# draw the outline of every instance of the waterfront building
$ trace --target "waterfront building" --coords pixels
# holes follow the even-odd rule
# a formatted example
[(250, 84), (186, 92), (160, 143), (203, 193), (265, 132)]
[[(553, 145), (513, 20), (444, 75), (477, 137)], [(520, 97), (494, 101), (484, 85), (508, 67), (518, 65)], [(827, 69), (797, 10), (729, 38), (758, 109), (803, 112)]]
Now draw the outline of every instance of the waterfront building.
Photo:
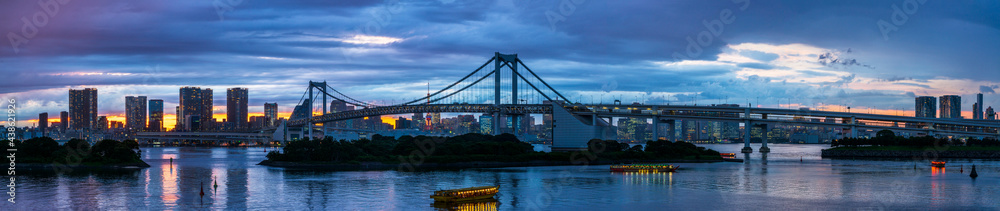
[(146, 131), (155, 132), (159, 132), (163, 130), (164, 110), (163, 103), (163, 99), (152, 99), (148, 101), (149, 111), (149, 123)]
[(940, 118), (953, 118), (960, 119), (962, 118), (961, 113), (961, 97), (957, 95), (945, 95), (940, 97)]
[(148, 110), (147, 109), (147, 96), (125, 96), (126, 104), (126, 127), (133, 131), (140, 131), (146, 128)]
[(93, 129), (97, 123), (98, 111), (97, 113), (98, 107), (97, 101), (98, 96), (96, 88), (87, 88), (80, 90), (69, 89), (69, 114), (70, 128), (75, 129)]
[(248, 126), (248, 88), (238, 88), (231, 88), (227, 89), (227, 120), (234, 128), (239, 129), (246, 129)]
[(936, 118), (936, 110), (937, 112), (936, 106), (937, 102), (935, 97), (927, 96), (921, 96), (916, 98), (915, 113), (915, 117), (921, 117)]

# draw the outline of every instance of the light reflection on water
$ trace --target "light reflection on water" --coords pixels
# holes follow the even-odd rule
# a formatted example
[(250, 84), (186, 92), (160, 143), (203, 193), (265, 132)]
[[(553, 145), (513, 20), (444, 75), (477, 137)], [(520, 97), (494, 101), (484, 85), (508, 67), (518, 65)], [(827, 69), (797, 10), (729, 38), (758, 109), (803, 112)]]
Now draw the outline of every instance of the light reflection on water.
[[(908, 159), (890, 160), (837, 160), (820, 158), (818, 150), (827, 147), (820, 145), (774, 145), (766, 156), (760, 153), (744, 154), (745, 163), (683, 163), (676, 173), (610, 173), (607, 165), (532, 167), (413, 172), (375, 171), (331, 172), (286, 170), (255, 165), (266, 156), (263, 148), (144, 148), (143, 159), (153, 167), (129, 172), (72, 172), (68, 174), (36, 173), (18, 177), (18, 205), (2, 204), (0, 210), (23, 209), (65, 209), (88, 210), (127, 209), (214, 209), (253, 210), (356, 209), (397, 210), (428, 209), (516, 210), (531, 209), (618, 209), (625, 205), (637, 209), (661, 209), (665, 206), (678, 209), (798, 209), (999, 209), (1000, 184), (1000, 162), (962, 159), (947, 160), (950, 168), (930, 168), (929, 161)], [(429, 196), (436, 190), (498, 184), (501, 188), (497, 202), (448, 207), (435, 206)], [(701, 145), (724, 153), (740, 151), (741, 144)], [(980, 177), (973, 181), (964, 167), (976, 164)]]

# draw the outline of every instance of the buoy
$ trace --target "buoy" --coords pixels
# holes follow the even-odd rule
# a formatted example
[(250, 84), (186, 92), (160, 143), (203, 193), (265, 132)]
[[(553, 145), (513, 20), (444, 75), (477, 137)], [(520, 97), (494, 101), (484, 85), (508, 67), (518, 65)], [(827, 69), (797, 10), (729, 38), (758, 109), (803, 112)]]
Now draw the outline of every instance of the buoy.
[(173, 158), (171, 156), (170, 161), (171, 166), (172, 164)]
[(961, 165), (960, 168), (960, 173), (964, 173), (964, 165)]
[(803, 160), (801, 156), (800, 157), (800, 162), (803, 162)]
[(976, 179), (974, 178), (978, 177), (978, 175), (976, 171), (975, 165), (973, 165), (972, 168), (970, 175), (971, 178)]

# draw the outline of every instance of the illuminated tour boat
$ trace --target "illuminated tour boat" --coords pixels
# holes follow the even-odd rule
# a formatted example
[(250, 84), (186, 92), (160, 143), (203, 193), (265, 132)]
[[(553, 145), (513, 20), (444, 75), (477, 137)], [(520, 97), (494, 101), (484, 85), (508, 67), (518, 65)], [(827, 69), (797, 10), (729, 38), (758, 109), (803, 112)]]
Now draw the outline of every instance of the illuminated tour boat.
[(732, 162), (743, 162), (743, 159), (737, 158), (735, 153), (720, 153), (721, 158), (722, 156), (723, 161)]
[(628, 164), (626, 165), (613, 165), (609, 167), (612, 172), (675, 172), (678, 166), (662, 164)]
[(480, 187), (474, 187), (458, 189), (446, 190), (442, 190), (436, 191), (429, 197), (435, 199), (435, 202), (460, 202), (493, 199), (498, 192), (498, 186), (484, 186)]
[(932, 167), (945, 167), (945, 164), (947, 164), (943, 161), (932, 161), (931, 164)]

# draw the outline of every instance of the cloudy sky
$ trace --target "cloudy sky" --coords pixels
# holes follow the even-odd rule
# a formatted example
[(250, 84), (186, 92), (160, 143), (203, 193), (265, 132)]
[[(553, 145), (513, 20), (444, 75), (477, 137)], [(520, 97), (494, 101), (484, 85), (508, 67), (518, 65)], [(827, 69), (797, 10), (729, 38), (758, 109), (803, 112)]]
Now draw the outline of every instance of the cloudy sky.
[(0, 68), (0, 99), (16, 98), (20, 119), (36, 119), (38, 113), (49, 112), (52, 117), (68, 109), (68, 89), (98, 87), (100, 115), (122, 116), (125, 95), (143, 95), (164, 100), (169, 125), (181, 86), (196, 86), (215, 89), (216, 114), (225, 115), (225, 88), (249, 87), (251, 112), (261, 113), (265, 102), (277, 102), (286, 114), (298, 102), (309, 80), (324, 80), (352, 97), (374, 103), (388, 104), (424, 96), (428, 85), (438, 90), (477, 68), (496, 52), (518, 54), (532, 70), (569, 98), (587, 103), (613, 101), (680, 104), (747, 103), (765, 107), (809, 107), (834, 111), (850, 105), (853, 111), (913, 115), (914, 96), (962, 95), (965, 116), (970, 117), (975, 93), (984, 93), (987, 106), (1000, 105), (1000, 97), (996, 93), (1000, 79), (1000, 1), (887, 0), (801, 1), (722, 0), (718, 1), (616, 1), (576, 0), (548, 1), (507, 0), (493, 1), (323, 1), (197, 0), (157, 1), (64, 0), (0, 1)]

